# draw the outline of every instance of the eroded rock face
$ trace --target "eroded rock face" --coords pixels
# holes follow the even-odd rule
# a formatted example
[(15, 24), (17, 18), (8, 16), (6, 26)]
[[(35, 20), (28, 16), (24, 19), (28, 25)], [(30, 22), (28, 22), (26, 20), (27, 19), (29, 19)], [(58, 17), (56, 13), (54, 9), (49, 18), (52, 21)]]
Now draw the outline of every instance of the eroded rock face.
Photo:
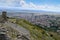
[(0, 40), (8, 40), (7, 37), (7, 35), (5, 34), (0, 34)]
[(9, 39), (6, 33), (6, 30), (3, 30), (1, 27), (0, 29), (0, 40), (9, 40)]
[[(30, 37), (29, 34), (24, 34), (24, 33), (27, 33), (25, 32), (26, 30), (24, 30), (24, 32), (20, 31), (24, 29), (21, 29), (21, 27), (18, 26), (16, 27), (12, 25), (11, 26), (9, 26), (11, 24), (7, 23), (7, 24), (3, 23), (2, 27), (0, 26), (0, 40), (31, 40), (29, 39)], [(7, 24), (9, 24), (8, 26)], [(15, 23), (14, 25), (16, 25)], [(18, 31), (17, 29), (19, 29)], [(18, 28), (16, 29), (16, 28)], [(0, 24), (1, 25), (1, 24)], [(15, 29), (14, 28), (15, 28)]]
[(31, 40), (30, 39), (26, 37), (26, 36), (22, 34), (23, 35), (17, 35), (17, 39), (27, 40)]

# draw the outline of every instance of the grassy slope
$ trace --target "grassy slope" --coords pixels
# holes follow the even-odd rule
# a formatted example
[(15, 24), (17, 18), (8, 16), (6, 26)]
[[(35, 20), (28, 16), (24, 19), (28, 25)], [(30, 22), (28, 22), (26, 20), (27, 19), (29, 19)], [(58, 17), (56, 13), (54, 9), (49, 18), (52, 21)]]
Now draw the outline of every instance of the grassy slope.
[(60, 40), (60, 34), (58, 34), (55, 32), (49, 32), (49, 34), (52, 34), (54, 39), (56, 40)]
[(20, 20), (19, 20), (17, 24), (18, 24), (25, 28), (29, 30), (31, 34), (31, 40), (55, 40), (51, 37), (50, 36), (48, 33), (47, 31), (46, 33), (46, 31), (42, 29), (37, 27), (38, 26), (33, 25), (27, 21), (22, 19)]

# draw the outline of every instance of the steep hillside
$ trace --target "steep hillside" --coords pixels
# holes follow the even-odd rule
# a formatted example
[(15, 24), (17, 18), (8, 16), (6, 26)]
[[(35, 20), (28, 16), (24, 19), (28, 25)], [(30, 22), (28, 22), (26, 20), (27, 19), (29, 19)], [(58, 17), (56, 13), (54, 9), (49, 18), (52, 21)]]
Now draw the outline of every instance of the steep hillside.
[(42, 29), (37, 27), (37, 26), (34, 25), (25, 20), (21, 19), (16, 23), (23, 27), (29, 30), (31, 35), (31, 40), (56, 40), (54, 38), (50, 36), (50, 34), (46, 31)]

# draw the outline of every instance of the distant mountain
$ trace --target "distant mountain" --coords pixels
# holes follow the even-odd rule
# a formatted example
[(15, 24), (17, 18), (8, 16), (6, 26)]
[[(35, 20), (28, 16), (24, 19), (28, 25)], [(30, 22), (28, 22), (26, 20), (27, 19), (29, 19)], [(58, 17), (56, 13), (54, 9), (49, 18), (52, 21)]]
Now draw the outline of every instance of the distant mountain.
[(11, 8), (5, 7), (7, 8), (3, 7), (0, 7), (0, 12), (3, 11), (14, 12), (35, 12), (33, 13), (38, 12), (50, 12), (50, 11), (38, 10), (34, 10), (22, 9), (18, 8), (20, 9), (16, 8), (13, 8), (15, 7)]
[(12, 8), (4, 8), (0, 7), (0, 12), (4, 11), (8, 11), (6, 12), (10, 15), (11, 14), (16, 15), (14, 14), (19, 15), (20, 13), (24, 14), (27, 13), (31, 13), (42, 14), (54, 15), (60, 15), (60, 12), (54, 12), (41, 10), (30, 10), (24, 9)]
[(39, 10), (33, 10), (21, 9), (13, 9), (15, 8), (11, 9), (0, 8), (0, 13), (2, 11), (13, 12), (45, 12), (47, 11)]

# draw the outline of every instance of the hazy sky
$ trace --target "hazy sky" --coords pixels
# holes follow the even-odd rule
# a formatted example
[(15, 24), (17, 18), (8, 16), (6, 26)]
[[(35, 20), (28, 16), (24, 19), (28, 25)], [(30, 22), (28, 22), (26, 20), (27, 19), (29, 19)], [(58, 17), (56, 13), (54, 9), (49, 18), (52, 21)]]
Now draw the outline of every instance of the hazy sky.
[(53, 11), (60, 12), (60, 0), (0, 0), (0, 8), (5, 8), (18, 9), (16, 10), (20, 9), (24, 9), (31, 10), (29, 9), (34, 10), (42, 10), (49, 11)]

